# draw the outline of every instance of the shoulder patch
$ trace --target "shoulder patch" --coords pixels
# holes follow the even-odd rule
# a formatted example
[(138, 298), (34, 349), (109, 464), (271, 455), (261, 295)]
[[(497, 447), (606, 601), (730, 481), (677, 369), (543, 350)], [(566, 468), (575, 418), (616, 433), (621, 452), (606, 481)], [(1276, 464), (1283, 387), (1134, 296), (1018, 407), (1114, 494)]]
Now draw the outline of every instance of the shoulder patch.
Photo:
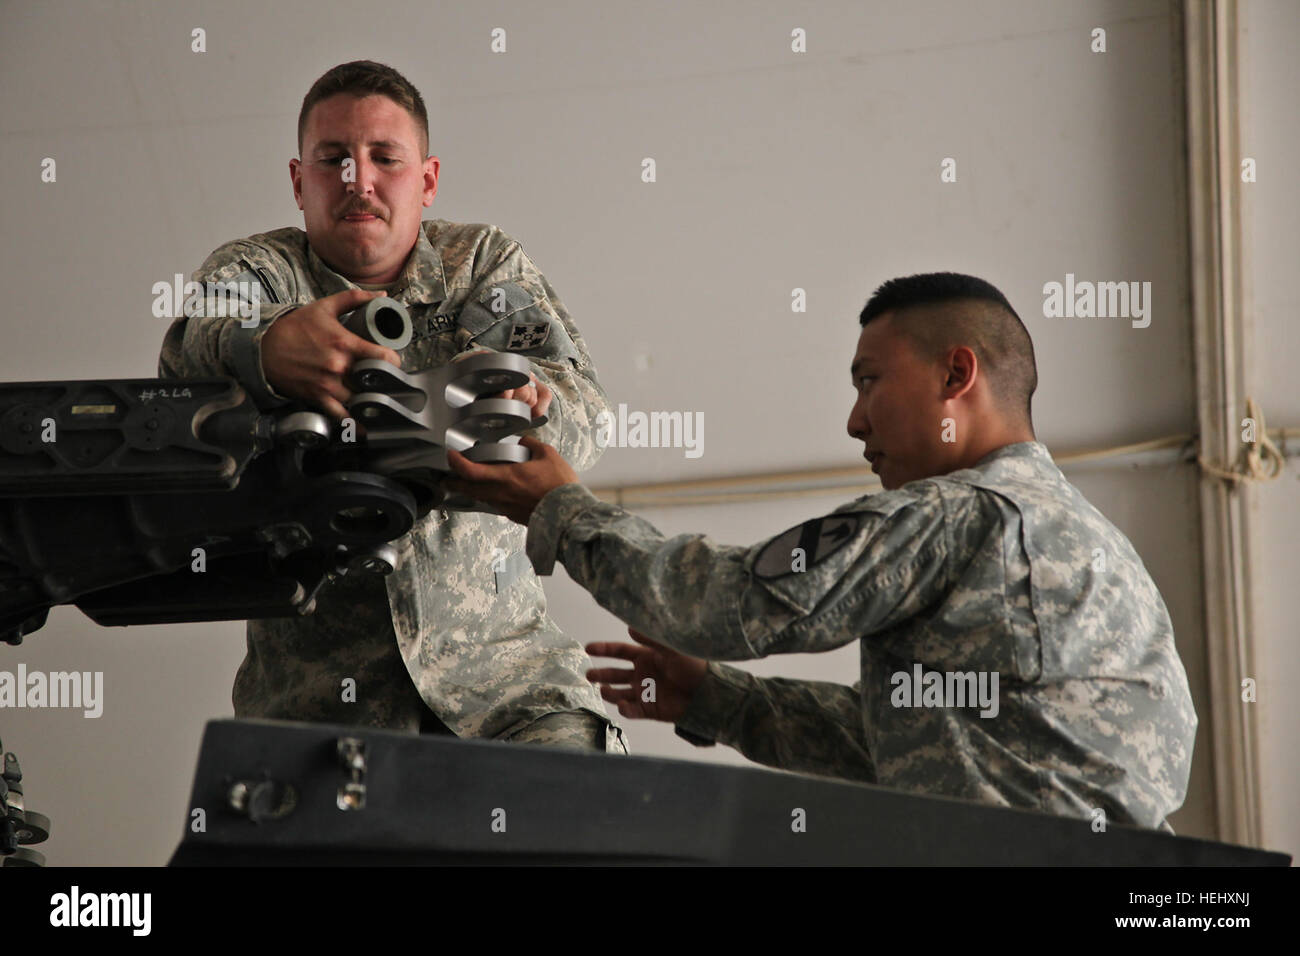
[[(754, 574), (761, 579), (770, 580), (806, 570), (828, 557), (854, 536), (860, 526), (860, 516), (856, 514), (838, 514), (813, 519), (787, 531), (771, 541), (763, 548), (754, 564)], [(802, 561), (796, 552), (796, 548), (802, 552)]]
[(503, 318), (534, 304), (535, 297), (519, 283), (511, 281), (497, 283), (487, 289), (485, 293), (479, 297), (479, 302), (495, 314)]
[(506, 349), (520, 351), (528, 350), (542, 346), (547, 341), (551, 328), (551, 322), (544, 320), (520, 320), (514, 322)]

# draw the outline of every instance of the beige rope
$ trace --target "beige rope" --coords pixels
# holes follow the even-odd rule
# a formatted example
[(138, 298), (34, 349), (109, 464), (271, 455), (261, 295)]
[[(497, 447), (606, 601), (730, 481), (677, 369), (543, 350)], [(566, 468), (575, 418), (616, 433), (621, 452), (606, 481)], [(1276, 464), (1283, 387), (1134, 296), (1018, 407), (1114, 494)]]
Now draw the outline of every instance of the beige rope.
[[(1247, 417), (1255, 422), (1258, 441), (1247, 443), (1244, 466), (1233, 470), (1226, 470), (1208, 461), (1198, 451), (1197, 462), (1204, 472), (1234, 483), (1246, 481), (1270, 481), (1279, 478), (1285, 465), (1285, 456), (1269, 437), (1262, 409), (1254, 399), (1247, 397)], [(1284, 444), (1288, 433), (1289, 429), (1280, 429), (1280, 436)]]
[[(766, 500), (849, 493), (863, 494), (879, 486), (878, 478), (864, 475), (862, 466), (838, 467), (631, 485), (598, 487), (590, 489), (596, 496), (624, 507), (652, 508)], [(1284, 448), (1279, 449), (1269, 436), (1262, 411), (1253, 399), (1247, 398), (1247, 415), (1256, 422), (1257, 442), (1249, 444), (1241, 471), (1225, 470), (1208, 461), (1197, 451), (1194, 457), (1202, 471), (1232, 482), (1273, 480), (1280, 476), (1285, 462), (1285, 447), (1288, 439), (1300, 438), (1300, 428), (1274, 429)], [(1196, 436), (1183, 433), (1126, 445), (1084, 450), (1052, 457), (1059, 465), (1067, 465), (1181, 447), (1189, 449), (1184, 460), (1192, 460), (1191, 446), (1197, 445)], [(803, 485), (818, 481), (830, 483), (811, 487), (776, 488), (735, 491), (731, 488), (794, 483)]]

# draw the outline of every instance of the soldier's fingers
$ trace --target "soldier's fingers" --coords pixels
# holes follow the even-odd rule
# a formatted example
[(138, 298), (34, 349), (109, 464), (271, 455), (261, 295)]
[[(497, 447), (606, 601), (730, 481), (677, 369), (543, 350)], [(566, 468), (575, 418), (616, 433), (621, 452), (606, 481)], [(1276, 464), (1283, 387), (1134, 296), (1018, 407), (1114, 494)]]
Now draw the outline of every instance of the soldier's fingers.
[(625, 668), (597, 668), (586, 671), (586, 677), (589, 682), (616, 685), (630, 686), (635, 673), (635, 669)]
[(327, 377), (317, 382), (318, 397), (321, 401), (331, 399), (341, 405), (345, 404), (353, 395), (338, 377)]
[(551, 446), (532, 436), (526, 435), (522, 435), (518, 444), (529, 449), (532, 459), (539, 459), (550, 458), (558, 455), (558, 452)]
[(540, 416), (546, 414), (553, 399), (553, 393), (546, 384), (539, 382), (537, 385), (537, 401), (534, 410), (535, 416)]
[(320, 397), (319, 402), (320, 406), (324, 412), (340, 422), (351, 416), (350, 414), (342, 404), (330, 396), (326, 395)]
[(344, 329), (347, 334), (342, 343), (342, 347), (356, 360), (367, 359), (379, 359), (401, 368), (401, 359), (398, 353), (393, 350), (371, 342)]
[(603, 685), (598, 685), (603, 699), (612, 703), (639, 701), (639, 693), (637, 689), (633, 688), (617, 688)]
[(347, 290), (324, 297), (318, 301), (336, 318), (341, 316), (364, 304), (372, 299), (387, 294), (381, 290), (370, 290), (355, 289)]
[(594, 642), (586, 645), (585, 649), (590, 656), (597, 657), (609, 657), (622, 659), (634, 662), (643, 657), (649, 652), (645, 649), (634, 644), (609, 642)]
[(629, 626), (628, 631), (630, 636), (640, 644), (659, 650), (671, 650), (671, 649), (653, 639), (634, 629)]
[(513, 388), (500, 393), (499, 398), (516, 400), (532, 406), (536, 400), (532, 389), (528, 386)]
[(393, 365), (400, 369), (402, 364), (401, 356), (394, 350), (368, 342), (359, 338), (360, 344), (353, 353), (359, 359), (377, 359)]
[[(448, 448), (447, 453), (448, 462), (453, 472), (469, 481), (494, 481), (496, 474), (491, 466), (481, 463), (472, 462), (458, 451)], [(452, 483), (448, 483), (448, 488), (452, 489)]]

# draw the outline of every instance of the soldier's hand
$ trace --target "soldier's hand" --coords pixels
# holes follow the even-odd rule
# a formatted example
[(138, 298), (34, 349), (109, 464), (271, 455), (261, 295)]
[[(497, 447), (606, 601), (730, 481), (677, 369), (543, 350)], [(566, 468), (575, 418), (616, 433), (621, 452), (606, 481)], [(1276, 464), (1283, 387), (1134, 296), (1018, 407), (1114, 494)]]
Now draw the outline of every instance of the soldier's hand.
[(539, 382), (535, 375), (530, 374), (531, 384), (517, 388), (505, 390), (495, 397), (506, 399), (512, 399), (524, 402), (531, 407), (531, 417), (535, 419), (546, 414), (553, 399), (553, 393), (545, 383)]
[(603, 699), (616, 704), (621, 717), (651, 719), (675, 723), (685, 712), (707, 671), (707, 662), (681, 653), (660, 644), (629, 627), (629, 634), (638, 644), (597, 642), (586, 645), (587, 653), (594, 657), (612, 657), (631, 661), (633, 668), (595, 668), (587, 672), (587, 679), (598, 686)]
[(462, 494), (495, 507), (499, 513), (521, 525), (527, 525), (538, 503), (553, 489), (565, 484), (578, 483), (578, 476), (556, 449), (531, 436), (521, 436), (519, 444), (529, 450), (532, 458), (527, 462), (486, 464), (472, 462), (454, 449), (448, 447), (447, 458), (453, 475), (443, 481), (442, 486), (448, 491)]
[(261, 343), (262, 366), (268, 382), (280, 394), (313, 404), (339, 420), (349, 417), (344, 404), (352, 395), (342, 378), (354, 362), (364, 359), (380, 359), (400, 367), (400, 358), (396, 352), (367, 341), (344, 328), (338, 318), (380, 295), (381, 291), (347, 290), (320, 299), (277, 318), (263, 336)]

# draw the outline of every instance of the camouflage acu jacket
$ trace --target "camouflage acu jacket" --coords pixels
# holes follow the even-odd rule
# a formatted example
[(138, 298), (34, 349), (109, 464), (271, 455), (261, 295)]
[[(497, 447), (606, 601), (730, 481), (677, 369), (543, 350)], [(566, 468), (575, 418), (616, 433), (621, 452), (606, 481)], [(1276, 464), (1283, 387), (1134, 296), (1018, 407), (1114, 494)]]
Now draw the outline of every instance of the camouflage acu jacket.
[[(622, 736), (605, 715), (600, 695), (583, 677), (589, 661), (579, 642), (565, 636), (547, 616), (544, 594), (523, 553), (525, 531), (501, 516), (433, 511), (397, 543), (401, 567), (386, 579), (350, 575), (328, 586), (308, 618), (249, 621), (247, 655), (236, 678), (233, 694), (236, 716), (310, 720), (416, 729), (425, 703), (457, 734), (506, 738), (549, 713), (589, 712), (605, 723), (611, 741)], [(413, 340), (400, 354), (406, 372), (437, 366), (466, 350), (514, 350), (528, 357), (536, 374), (555, 393), (547, 424), (532, 434), (560, 449), (577, 470), (592, 466), (602, 452), (595, 440), (595, 417), (609, 407), (582, 337), (551, 285), (513, 239), (492, 225), (425, 221), (403, 275), (388, 293), (409, 308), (415, 327)], [(234, 318), (196, 317), (176, 319), (165, 335), (158, 368), (164, 378), (228, 374), (240, 380), (263, 408), (284, 402), (266, 380), (261, 366), (260, 339), (278, 316), (324, 296), (358, 287), (319, 260), (302, 229), (286, 228), (227, 243), (214, 252), (192, 277), (195, 282), (259, 284), (260, 325)], [(355, 700), (344, 700), (347, 678), (355, 680)]]
[[(1197, 720), (1166, 606), (1132, 544), (1065, 479), (1042, 444), (1027, 442), (1000, 447), (973, 467), (864, 497), (752, 548), (728, 547), (691, 534), (666, 540), (649, 524), (571, 484), (544, 497), (528, 524), (528, 554), (539, 574), (550, 573), (556, 560), (607, 609), (645, 634), (686, 653), (717, 661), (821, 651), (860, 641), (861, 679), (854, 686), (759, 677), (714, 663), (677, 727), (695, 743), (720, 741), (767, 765), (935, 794), (1094, 819), (1099, 808), (1107, 820), (1171, 830), (1165, 818), (1185, 797)], [(993, 707), (975, 703), (977, 685), (993, 690)]]

